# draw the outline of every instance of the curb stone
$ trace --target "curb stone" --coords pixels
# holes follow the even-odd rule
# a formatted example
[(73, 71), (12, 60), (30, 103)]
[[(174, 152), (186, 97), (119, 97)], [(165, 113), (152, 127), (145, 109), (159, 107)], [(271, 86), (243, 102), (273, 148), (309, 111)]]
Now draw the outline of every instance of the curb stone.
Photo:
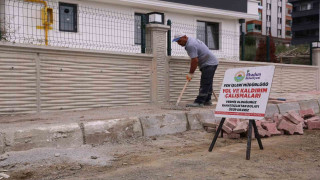
[(265, 116), (267, 118), (272, 118), (275, 113), (279, 113), (279, 109), (277, 105), (275, 104), (267, 104)]
[(84, 135), (85, 143), (88, 144), (102, 144), (105, 142), (115, 142), (121, 139), (128, 138), (132, 138), (141, 137), (143, 133), (142, 132), (141, 124), (140, 123), (139, 118), (127, 118), (123, 119), (115, 119), (111, 120), (99, 121), (89, 122), (83, 123), (84, 127)]
[(319, 105), (317, 100), (313, 99), (311, 100), (299, 101), (299, 103), (301, 110), (304, 110), (312, 108), (317, 115), (319, 112)]
[(5, 138), (3, 133), (0, 133), (0, 155), (4, 153), (5, 151)]
[(198, 113), (194, 112), (191, 112), (187, 113), (187, 120), (189, 125), (188, 130), (194, 130), (203, 129), (203, 127), (199, 120), (199, 116)]
[(281, 112), (279, 113), (283, 115), (284, 114), (291, 110), (293, 110), (297, 112), (301, 111), (300, 110), (300, 106), (298, 102), (290, 102), (292, 103), (288, 103), (278, 104), (279, 110)]
[(83, 144), (82, 139), (81, 131), (77, 123), (71, 123), (73, 124), (59, 125), (48, 125), (40, 127), (34, 128), (28, 127), (30, 128), (21, 129), (14, 131), (10, 131), (6, 133), (6, 139), (5, 137), (6, 144), (5, 151), (16, 151), (27, 150), (35, 148), (44, 147), (78, 147)]
[(187, 120), (186, 113), (184, 112), (182, 113), (168, 114), (164, 115), (160, 115), (141, 117), (139, 118), (142, 126), (144, 136), (148, 136), (146, 137), (160, 135), (172, 134), (187, 131)]

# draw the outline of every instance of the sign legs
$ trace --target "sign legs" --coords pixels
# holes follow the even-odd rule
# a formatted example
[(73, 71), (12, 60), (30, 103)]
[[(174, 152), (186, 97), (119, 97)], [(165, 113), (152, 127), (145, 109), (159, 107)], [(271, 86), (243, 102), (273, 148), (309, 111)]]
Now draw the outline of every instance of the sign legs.
[(211, 152), (219, 135), (220, 133), (225, 120), (225, 118), (222, 118), (222, 119), (219, 125), (214, 137), (212, 142), (209, 148), (209, 152)]
[[(257, 126), (256, 125), (255, 120), (249, 120), (248, 135), (247, 148), (246, 155), (246, 159), (249, 160), (250, 160), (251, 145), (252, 133), (252, 125), (253, 127), (255, 136), (258, 142), (259, 146), (260, 149), (263, 150), (263, 147), (260, 136), (258, 132)], [(209, 152), (212, 152), (212, 150), (221, 131), (222, 134), (222, 127), (225, 121), (225, 117), (224, 119), (223, 117), (219, 125), (212, 142), (209, 148)]]

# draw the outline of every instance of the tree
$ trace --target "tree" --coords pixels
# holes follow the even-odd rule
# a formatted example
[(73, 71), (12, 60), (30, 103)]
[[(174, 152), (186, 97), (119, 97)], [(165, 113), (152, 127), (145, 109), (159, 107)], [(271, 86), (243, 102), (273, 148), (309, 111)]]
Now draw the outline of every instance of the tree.
[[(262, 62), (267, 62), (267, 45), (266, 41), (261, 39), (259, 42), (258, 48), (256, 54), (256, 59), (254, 60)], [(278, 61), (275, 54), (276, 52), (275, 44), (272, 37), (271, 32), (269, 34), (269, 42), (270, 58), (270, 62), (277, 63)]]

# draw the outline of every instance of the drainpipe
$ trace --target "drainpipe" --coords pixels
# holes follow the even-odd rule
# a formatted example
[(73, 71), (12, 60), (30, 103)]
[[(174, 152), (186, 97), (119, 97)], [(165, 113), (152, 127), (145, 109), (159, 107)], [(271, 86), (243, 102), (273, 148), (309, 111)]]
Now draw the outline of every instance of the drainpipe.
[[(47, 8), (48, 10), (47, 2), (43, 0), (25, 0), (25, 2), (43, 3), (42, 4), (44, 5), (43, 16), (42, 18), (43, 22), (43, 26), (37, 26), (38, 29), (44, 29), (45, 31), (45, 45), (48, 45), (48, 33), (49, 29), (53, 29), (50, 26), (50, 22), (48, 22), (48, 13)], [(52, 19), (49, 20), (52, 21)]]

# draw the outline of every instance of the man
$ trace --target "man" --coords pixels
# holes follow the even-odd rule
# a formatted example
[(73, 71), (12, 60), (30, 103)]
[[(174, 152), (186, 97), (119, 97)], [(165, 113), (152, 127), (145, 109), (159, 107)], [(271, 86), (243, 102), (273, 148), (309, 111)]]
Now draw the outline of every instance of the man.
[(193, 77), (193, 75), (198, 65), (201, 72), (201, 79), (199, 93), (193, 104), (188, 104), (187, 107), (202, 107), (207, 104), (208, 106), (212, 105), (211, 96), (213, 91), (212, 86), (213, 82), (213, 78), (219, 62), (215, 56), (203, 42), (197, 39), (191, 37), (187, 37), (184, 33), (179, 33), (174, 36), (173, 42), (177, 42), (180, 46), (184, 47), (191, 59), (191, 63), (189, 72), (185, 78), (190, 82)]

